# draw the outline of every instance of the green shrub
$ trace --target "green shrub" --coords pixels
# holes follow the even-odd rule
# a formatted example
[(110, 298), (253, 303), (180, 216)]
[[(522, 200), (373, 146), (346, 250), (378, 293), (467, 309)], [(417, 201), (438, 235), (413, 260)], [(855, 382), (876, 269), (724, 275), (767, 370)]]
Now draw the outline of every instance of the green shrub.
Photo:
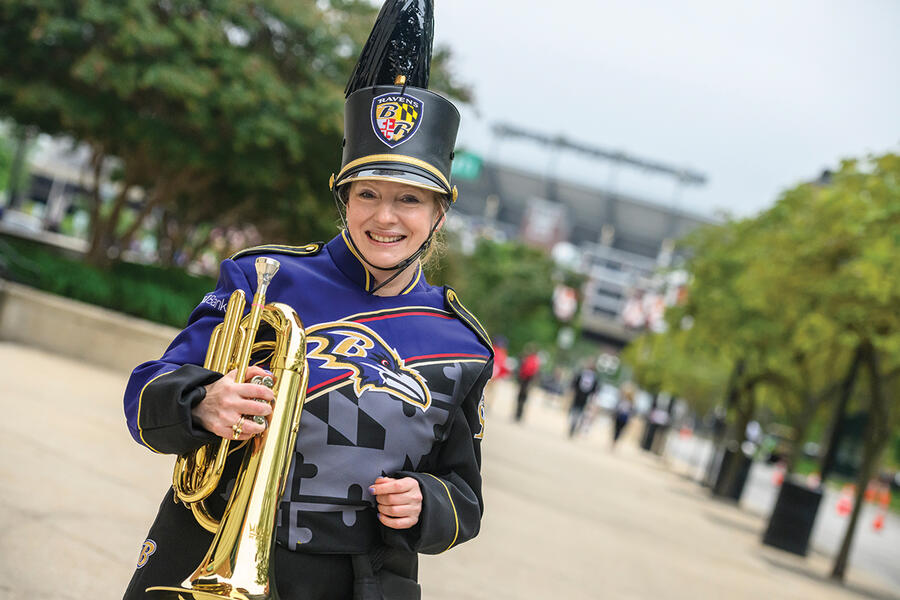
[(184, 326), (190, 313), (208, 292), (216, 286), (213, 278), (194, 276), (180, 269), (130, 263), (116, 263), (107, 271), (89, 265), (61, 250), (11, 236), (0, 236), (0, 265), (4, 277), (47, 292), (115, 310), (152, 321), (180, 328)]

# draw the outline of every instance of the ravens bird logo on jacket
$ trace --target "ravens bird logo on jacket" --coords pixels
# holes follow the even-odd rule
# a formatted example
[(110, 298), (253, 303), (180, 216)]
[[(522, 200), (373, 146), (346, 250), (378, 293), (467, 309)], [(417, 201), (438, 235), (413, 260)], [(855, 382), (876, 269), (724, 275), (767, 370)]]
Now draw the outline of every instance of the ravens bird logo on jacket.
[(307, 343), (316, 345), (308, 353), (308, 358), (321, 360), (323, 368), (346, 371), (352, 380), (355, 391), (358, 397), (366, 390), (382, 391), (426, 411), (431, 403), (431, 396), (425, 380), (416, 370), (406, 365), (403, 359), (373, 330), (361, 324), (349, 322), (329, 322), (312, 327), (307, 330)]

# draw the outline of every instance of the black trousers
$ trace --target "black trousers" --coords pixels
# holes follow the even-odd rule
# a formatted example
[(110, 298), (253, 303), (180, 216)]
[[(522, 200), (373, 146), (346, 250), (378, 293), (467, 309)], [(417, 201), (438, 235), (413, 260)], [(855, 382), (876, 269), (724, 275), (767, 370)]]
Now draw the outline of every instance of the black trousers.
[(527, 400), (528, 391), (533, 378), (530, 378), (521, 380), (517, 397), (517, 402), (515, 416), (515, 420), (519, 422), (522, 418), (524, 413), (524, 407)]
[(353, 598), (354, 571), (351, 557), (346, 555), (324, 555), (302, 554), (289, 551), (276, 545), (274, 570), (276, 575), (278, 595), (283, 600), (347, 600)]
[[(276, 544), (273, 565), (275, 584), (282, 600), (420, 600), (420, 589), (417, 583), (417, 561), (414, 553), (381, 547), (369, 554), (353, 555), (333, 555), (292, 552)], [(122, 600), (135, 600), (154, 597), (144, 592), (147, 587), (156, 585), (177, 586), (199, 565), (210, 545), (213, 535), (200, 527), (190, 511), (172, 501), (172, 493), (170, 489), (150, 530), (136, 570)]]

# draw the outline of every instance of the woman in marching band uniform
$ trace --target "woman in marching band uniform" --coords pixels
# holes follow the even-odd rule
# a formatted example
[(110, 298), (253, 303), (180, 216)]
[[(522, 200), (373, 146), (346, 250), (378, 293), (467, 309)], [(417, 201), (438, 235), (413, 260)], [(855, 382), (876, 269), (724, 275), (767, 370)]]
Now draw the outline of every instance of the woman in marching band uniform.
[[(310, 378), (294, 454), (276, 522), (274, 570), (280, 599), (419, 599), (416, 553), (441, 553), (477, 535), (482, 515), (480, 442), (483, 435), (483, 389), (492, 372), (492, 350), (487, 334), (450, 289), (430, 286), (422, 275), (422, 259), (457, 195), (449, 180), (459, 114), (451, 102), (427, 89), (433, 11), (430, 1), (406, 1), (385, 4), (347, 89), (342, 167), (330, 184), (346, 226), (331, 242), (296, 247), (268, 245), (242, 251), (222, 263), (218, 285), (194, 310), (187, 325), (161, 358), (136, 367), (125, 392), (125, 413), (134, 439), (159, 453), (184, 454), (220, 438), (245, 440), (265, 430), (250, 417), (269, 415), (271, 407), (253, 399), (273, 400), (270, 389), (202, 368), (208, 342), (230, 294), (240, 288), (251, 298), (255, 289), (254, 259), (269, 255), (282, 263), (268, 290), (268, 299), (293, 306), (306, 326)], [(143, 598), (146, 587), (179, 585), (199, 563), (213, 538), (184, 506), (175, 503), (170, 488), (146, 539), (125, 598)], [(220, 512), (231, 483), (225, 478), (209, 502)], [(258, 365), (247, 370), (247, 378), (266, 373)]]

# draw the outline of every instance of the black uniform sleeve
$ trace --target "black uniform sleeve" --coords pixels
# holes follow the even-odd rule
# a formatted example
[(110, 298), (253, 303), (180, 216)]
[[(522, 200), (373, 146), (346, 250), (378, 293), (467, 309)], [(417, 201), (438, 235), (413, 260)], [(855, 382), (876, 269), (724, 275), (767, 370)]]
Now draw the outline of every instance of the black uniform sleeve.
[(493, 365), (490, 359), (476, 378), (445, 430), (444, 437), (422, 463), (428, 469), (420, 472), (400, 471), (395, 477), (412, 477), (418, 481), (423, 497), (422, 511), (417, 525), (405, 530), (396, 530), (381, 526), (383, 539), (388, 546), (426, 554), (436, 554), (475, 537), (479, 531), (483, 507), (481, 487), (481, 441), (484, 423), (483, 404), (483, 390), (492, 373)]
[(222, 262), (217, 288), (205, 297), (191, 314), (187, 327), (174, 339), (161, 358), (141, 364), (133, 372), (126, 387), (124, 398), (125, 415), (133, 439), (154, 451), (162, 453), (183, 454), (219, 438), (193, 423), (191, 409), (205, 397), (204, 386), (217, 380), (221, 375), (202, 367), (212, 331), (222, 320), (230, 293), (240, 288), (248, 299), (253, 297), (250, 283), (238, 264), (233, 259)]
[(219, 440), (217, 436), (200, 427), (194, 425), (191, 410), (205, 398), (205, 386), (221, 378), (222, 374), (196, 365), (188, 364), (151, 381), (143, 390), (142, 413), (140, 417), (142, 424), (142, 435), (146, 443), (161, 453), (182, 454), (195, 450), (201, 446)]

